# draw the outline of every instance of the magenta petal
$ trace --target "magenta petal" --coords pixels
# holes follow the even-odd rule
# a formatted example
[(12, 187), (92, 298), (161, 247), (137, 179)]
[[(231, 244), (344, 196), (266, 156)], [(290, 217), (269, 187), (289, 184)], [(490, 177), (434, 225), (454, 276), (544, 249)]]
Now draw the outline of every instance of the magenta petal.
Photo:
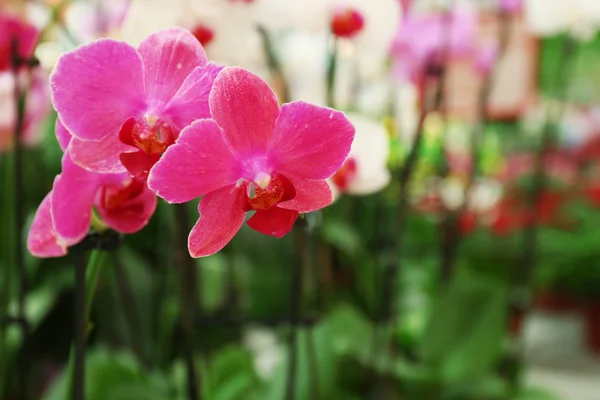
[(291, 175), (309, 179), (325, 179), (331, 176), (341, 167), (349, 152), (354, 136), (355, 128), (342, 112), (327, 108), (320, 107), (304, 102), (298, 101), (282, 105), (281, 113), (275, 124), (271, 147), (269, 151), (269, 159), (275, 168), (284, 175)]
[(135, 148), (122, 143), (117, 135), (109, 135), (109, 136), (97, 142), (91, 141), (86, 141), (74, 138), (71, 141), (68, 149), (73, 162), (82, 167), (90, 171), (98, 173), (119, 173), (127, 171), (120, 160), (121, 153), (127, 153), (139, 151)]
[(147, 184), (159, 196), (171, 203), (177, 203), (186, 202), (218, 189), (236, 182), (240, 177), (240, 166), (229, 146), (224, 140), (223, 132), (212, 119), (196, 121), (182, 131), (175, 144), (169, 147), (155, 166), (151, 169)]
[(145, 184), (142, 192), (132, 199), (130, 199), (119, 207), (113, 210), (107, 210), (99, 206), (96, 207), (97, 211), (103, 222), (113, 229), (120, 232), (130, 234), (138, 231), (145, 227), (156, 210), (157, 200), (156, 196)]
[(59, 237), (54, 230), (51, 217), (51, 201), (52, 191), (44, 199), (37, 210), (30, 228), (27, 240), (27, 247), (30, 253), (37, 257), (58, 257), (67, 254), (67, 242)]
[(329, 184), (325, 181), (322, 180), (316, 181), (301, 179), (290, 179), (296, 191), (296, 196), (291, 200), (280, 203), (278, 207), (297, 211), (302, 213), (311, 212), (325, 207), (331, 204), (334, 199)]
[(224, 131), (229, 142), (234, 150), (243, 155), (249, 155), (255, 152), (262, 152), (266, 151), (272, 132), (274, 123), (279, 113), (279, 107), (275, 95), (268, 85), (257, 76), (242, 68), (236, 67), (229, 67), (222, 70), (215, 80), (209, 99), (209, 103), (212, 116)]
[(200, 214), (200, 218), (192, 229), (188, 239), (188, 245), (191, 256), (195, 258), (212, 255), (222, 249), (235, 235), (239, 230), (244, 220), (246, 214), (242, 208), (242, 199), (243, 193), (241, 188), (234, 185), (230, 185), (205, 195), (201, 200), (198, 209)]
[(68, 152), (64, 154), (62, 164), (62, 173), (55, 178), (52, 194), (52, 219), (56, 233), (68, 241), (79, 241), (86, 235), (90, 228), (92, 207), (95, 195), (99, 186), (98, 175), (88, 171), (74, 164), (70, 158)]
[(109, 39), (100, 39), (90, 44), (84, 45), (60, 57), (50, 79), (53, 103), (62, 122), (72, 135), (83, 140), (100, 140), (109, 135), (117, 135), (121, 126), (128, 118), (140, 114), (145, 108), (145, 93), (143, 83), (144, 75), (141, 58), (134, 48), (125, 43)]
[(257, 211), (247, 222), (247, 225), (253, 229), (261, 233), (279, 238), (285, 236), (292, 228), (298, 216), (298, 211), (274, 207), (265, 211), (261, 210)]
[(58, 117), (55, 124), (55, 134), (60, 147), (63, 151), (64, 152), (69, 144), (72, 138), (71, 134), (67, 130), (62, 123)]
[(0, 71), (9, 70), (12, 66), (12, 52), (13, 40), (16, 40), (16, 49), (17, 56), (21, 59), (27, 60), (31, 58), (35, 49), (39, 35), (38, 30), (32, 25), (8, 14), (5, 9), (0, 12)]
[(211, 117), (208, 101), (209, 95), (215, 79), (219, 73), (224, 67), (210, 63), (205, 66), (196, 68), (192, 72), (185, 80), (177, 92), (164, 109), (163, 114), (163, 118), (169, 120), (175, 129), (181, 130), (196, 120)]
[(172, 98), (187, 77), (196, 67), (205, 65), (207, 61), (205, 53), (200, 43), (188, 30), (180, 28), (169, 28), (157, 32), (145, 38), (137, 49), (143, 60), (145, 75), (145, 85), (148, 99), (153, 102), (165, 104)]

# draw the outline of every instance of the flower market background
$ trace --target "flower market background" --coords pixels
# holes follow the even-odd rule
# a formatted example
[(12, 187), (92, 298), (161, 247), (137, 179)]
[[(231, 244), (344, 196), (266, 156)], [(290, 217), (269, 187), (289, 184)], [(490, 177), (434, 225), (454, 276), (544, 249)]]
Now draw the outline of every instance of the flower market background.
[[(0, 400), (57, 399), (362, 400), (600, 400), (600, 51), (600, 1), (591, 0), (3, 0), (0, 9)], [(82, 76), (51, 72), (79, 47), (109, 36), (133, 51), (147, 38), (170, 27), (183, 28), (204, 50), (216, 83), (230, 65), (241, 67), (268, 83), (281, 104), (299, 100), (340, 110), (355, 128), (354, 139), (343, 164), (327, 179), (334, 201), (326, 207), (299, 215), (290, 232), (274, 238), (248, 221), (222, 250), (202, 253), (188, 246), (188, 235), (199, 217), (197, 200), (174, 205), (152, 194), (134, 233), (125, 233), (110, 215), (112, 196), (105, 187), (90, 214), (82, 215), (66, 195), (60, 200), (65, 222), (84, 219), (87, 235), (72, 242), (51, 231), (59, 253), (42, 252), (36, 239), (45, 199), (67, 169), (62, 153), (76, 160), (74, 123), (66, 123), (59, 90), (81, 87)], [(176, 177), (159, 182), (152, 171), (145, 193), (166, 191)], [(122, 104), (105, 101), (107, 121)], [(268, 187), (259, 176), (248, 199)], [(46, 224), (58, 232), (57, 217), (48, 212)], [(93, 143), (89, 154), (103, 154), (105, 149)], [(83, 121), (94, 106), (78, 109)], [(110, 62), (99, 70), (118, 71)], [(244, 211), (263, 210), (252, 202)]]

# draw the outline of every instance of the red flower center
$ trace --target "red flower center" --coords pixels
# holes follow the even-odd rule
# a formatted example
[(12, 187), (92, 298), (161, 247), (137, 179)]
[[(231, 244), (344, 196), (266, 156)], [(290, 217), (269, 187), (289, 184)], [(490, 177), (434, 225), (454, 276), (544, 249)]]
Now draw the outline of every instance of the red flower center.
[(119, 135), (121, 141), (126, 144), (140, 149), (137, 152), (121, 153), (120, 158), (121, 162), (132, 176), (141, 179), (145, 179), (153, 165), (159, 160), (161, 155), (176, 139), (176, 134), (172, 127), (167, 123), (158, 119), (145, 119), (139, 122), (135, 118), (131, 118), (122, 125)]
[(360, 12), (352, 8), (346, 8), (335, 11), (331, 20), (330, 25), (331, 32), (336, 36), (350, 38), (358, 34), (363, 28), (365, 23), (364, 18)]
[(332, 177), (334, 183), (341, 191), (345, 191), (348, 187), (351, 182), (355, 177), (357, 172), (357, 164), (355, 158), (348, 158), (341, 167)]
[(203, 46), (207, 46), (214, 38), (214, 31), (207, 27), (203, 25), (199, 25), (197, 26), (191, 30), (192, 33)]
[(269, 178), (268, 187), (262, 188), (253, 183), (248, 184), (247, 193), (244, 199), (244, 203), (243, 207), (244, 211), (257, 210), (267, 210), (282, 202), (293, 199), (296, 195), (295, 188), (291, 182), (281, 174), (277, 174)]
[(100, 206), (107, 211), (112, 211), (126, 206), (129, 201), (138, 197), (142, 192), (144, 188), (144, 182), (133, 178), (130, 182), (122, 186), (116, 185), (108, 185), (102, 187), (100, 195)]

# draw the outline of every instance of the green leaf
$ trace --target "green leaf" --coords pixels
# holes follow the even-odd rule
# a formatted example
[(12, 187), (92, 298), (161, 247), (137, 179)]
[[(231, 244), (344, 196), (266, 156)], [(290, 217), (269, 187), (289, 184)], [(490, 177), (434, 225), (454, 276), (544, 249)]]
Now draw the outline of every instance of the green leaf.
[(325, 220), (321, 230), (322, 239), (347, 255), (352, 256), (356, 255), (362, 247), (362, 243), (360, 235), (353, 229), (353, 226), (338, 220)]
[[(86, 374), (85, 378), (86, 390), (86, 400), (93, 400), (120, 399), (137, 400), (147, 399), (149, 400), (169, 398), (164, 387), (160, 385), (144, 373), (142, 368), (131, 354), (123, 352), (115, 353), (103, 348), (99, 348), (89, 352), (86, 358)], [(66, 368), (46, 394), (43, 400), (63, 400), (68, 397)]]
[(419, 353), (428, 364), (437, 370), (441, 380), (450, 381), (473, 380), (486, 374), (501, 353), (503, 342), (507, 303), (507, 286), (501, 281), (486, 277), (480, 274), (458, 274), (450, 284), (446, 292), (442, 293), (435, 306), (419, 347)]
[[(370, 336), (371, 329), (362, 315), (354, 309), (348, 306), (343, 306), (334, 310), (310, 331), (306, 329), (299, 329), (297, 341), (296, 387), (295, 396), (296, 400), (310, 400), (314, 398), (313, 392), (314, 384), (313, 376), (317, 376), (320, 399), (343, 399), (348, 397), (340, 395), (340, 389), (337, 384), (340, 369), (339, 365), (345, 356), (354, 356), (359, 357), (369, 350)], [(274, 372), (265, 389), (252, 399), (260, 400), (278, 400), (283, 399), (288, 378), (287, 372), (288, 358), (287, 353), (283, 360)]]
[(514, 397), (510, 400), (562, 400), (557, 395), (547, 390), (540, 388), (526, 388), (519, 393)]
[(226, 292), (227, 270), (227, 258), (223, 255), (218, 253), (212, 256), (203, 258), (197, 262), (202, 271), (198, 274), (202, 288), (202, 304), (204, 309), (209, 312), (216, 311), (222, 304), (225, 299)]

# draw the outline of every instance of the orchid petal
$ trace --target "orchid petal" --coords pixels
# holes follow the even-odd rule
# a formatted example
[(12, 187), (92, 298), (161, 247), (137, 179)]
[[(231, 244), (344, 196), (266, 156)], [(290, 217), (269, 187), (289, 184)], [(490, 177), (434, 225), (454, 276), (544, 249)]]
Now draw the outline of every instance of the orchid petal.
[(130, 153), (138, 150), (134, 147), (127, 145), (120, 141), (118, 136), (111, 135), (97, 142), (91, 141), (86, 141), (75, 138), (71, 139), (68, 149), (72, 160), (76, 164), (90, 171), (98, 173), (121, 173), (127, 171), (120, 160), (121, 153)]
[(300, 101), (283, 105), (278, 119), (275, 124), (271, 147), (269, 151), (269, 159), (275, 168), (284, 175), (288, 174), (307, 179), (325, 179), (334, 174), (342, 165), (351, 147), (354, 135), (354, 127), (342, 112), (327, 108), (320, 107)]
[(60, 147), (63, 152), (66, 150), (69, 145), (71, 140), (72, 140), (72, 136), (64, 126), (58, 117), (55, 124), (55, 134)]
[(250, 156), (257, 152), (265, 152), (272, 135), (273, 126), (279, 113), (279, 107), (275, 95), (268, 85), (261, 79), (248, 71), (238, 67), (227, 67), (220, 72), (215, 81), (209, 97), (210, 110), (213, 117), (225, 133), (227, 139), (234, 151), (244, 156)]
[(143, 60), (145, 75), (145, 85), (148, 98), (151, 102), (166, 104), (173, 96), (194, 68), (205, 65), (207, 60), (204, 50), (198, 41), (188, 30), (180, 28), (168, 28), (152, 34), (142, 41), (138, 49)]
[(28, 234), (27, 243), (27, 247), (30, 253), (37, 257), (58, 257), (67, 254), (67, 243), (58, 236), (54, 230), (51, 217), (51, 201), (52, 191), (46, 195), (36, 212)]
[(103, 222), (113, 229), (120, 232), (130, 234), (139, 231), (146, 226), (156, 209), (157, 203), (156, 195), (144, 184), (142, 191), (136, 196), (128, 200), (117, 208), (113, 210), (108, 210), (100, 206), (96, 207), (97, 211)]
[(189, 125), (195, 120), (211, 117), (208, 101), (209, 95), (215, 79), (219, 73), (224, 67), (210, 63), (205, 66), (194, 69), (188, 76), (172, 99), (168, 103), (163, 112), (163, 117), (169, 120), (175, 129), (180, 130)]
[(261, 233), (279, 238), (281, 238), (291, 231), (292, 227), (298, 216), (298, 211), (275, 207), (274, 207), (268, 210), (259, 210), (247, 221), (247, 225), (253, 229)]
[(122, 124), (129, 118), (142, 112), (146, 106), (143, 79), (144, 75), (141, 58), (134, 48), (125, 43), (109, 39), (100, 39), (90, 44), (81, 46), (75, 50), (61, 56), (50, 78), (53, 103), (63, 124), (72, 135), (83, 140), (100, 140), (110, 135), (117, 135)]
[(77, 242), (85, 237), (89, 230), (91, 222), (91, 216), (93, 201), (99, 186), (98, 175), (88, 171), (74, 164), (70, 158), (68, 152), (64, 154), (62, 162), (62, 173), (55, 178), (52, 194), (51, 206), (52, 220), (57, 234), (69, 241), (73, 241)]
[(189, 201), (235, 182), (240, 178), (240, 169), (239, 162), (232, 153), (231, 149), (224, 139), (224, 133), (212, 119), (196, 121), (182, 131), (175, 144), (168, 148), (160, 160), (151, 170), (148, 181), (148, 186), (159, 196), (172, 203), (179, 203)]
[(296, 191), (296, 196), (292, 199), (278, 204), (278, 207), (303, 213), (310, 212), (323, 208), (331, 204), (334, 199), (330, 186), (325, 180), (310, 180), (294, 178), (290, 178), (291, 181)]
[(222, 249), (235, 235), (239, 230), (244, 220), (246, 214), (242, 208), (242, 202), (243, 192), (241, 188), (234, 185), (230, 185), (205, 195), (200, 202), (199, 209), (200, 217), (191, 231), (188, 240), (188, 245), (191, 256), (195, 258), (212, 255)]

